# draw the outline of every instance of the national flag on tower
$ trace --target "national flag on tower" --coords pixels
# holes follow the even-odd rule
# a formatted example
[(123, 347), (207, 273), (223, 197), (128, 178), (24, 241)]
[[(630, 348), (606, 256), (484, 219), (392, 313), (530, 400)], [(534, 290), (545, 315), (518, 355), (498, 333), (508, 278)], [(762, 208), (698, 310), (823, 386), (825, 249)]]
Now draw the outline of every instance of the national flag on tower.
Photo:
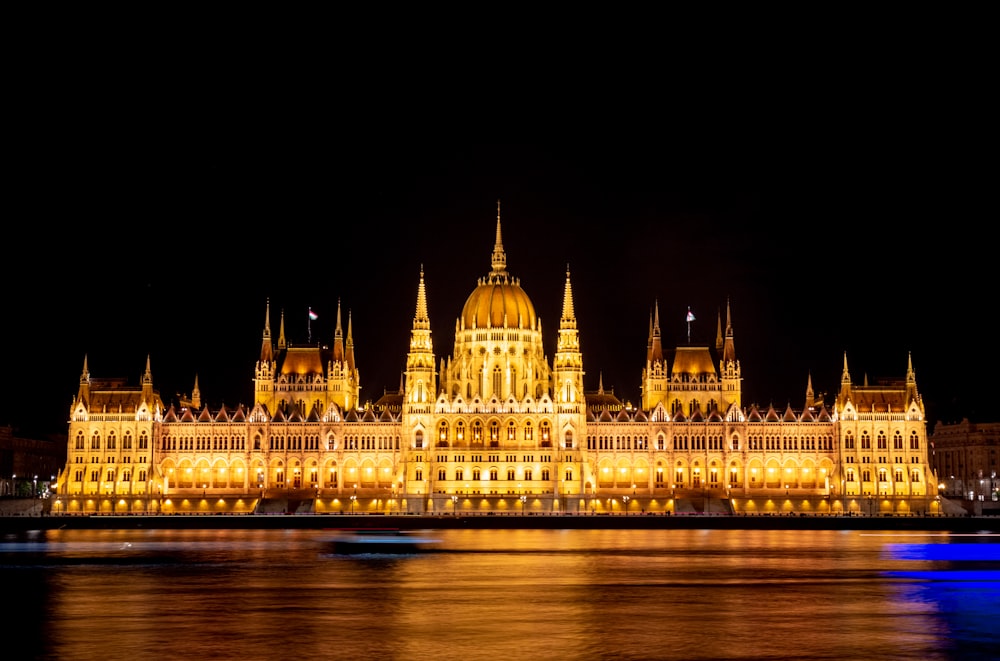
[(310, 321), (311, 320), (318, 320), (318, 316), (310, 307), (308, 313)]
[(690, 307), (688, 307), (688, 309), (686, 319), (687, 322), (691, 322), (695, 320), (695, 316), (694, 315), (690, 309)]

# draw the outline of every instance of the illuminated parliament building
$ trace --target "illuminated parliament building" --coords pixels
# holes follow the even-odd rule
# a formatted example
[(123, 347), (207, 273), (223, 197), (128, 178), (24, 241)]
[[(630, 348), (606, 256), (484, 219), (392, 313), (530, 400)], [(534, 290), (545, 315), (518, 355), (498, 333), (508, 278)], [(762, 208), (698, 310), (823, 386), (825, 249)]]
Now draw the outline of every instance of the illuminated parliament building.
[(286, 340), (283, 314), (275, 335), (269, 300), (263, 307), (263, 338), (253, 373), (253, 406), (211, 408), (203, 403), (196, 378), (190, 399), (166, 407), (156, 391), (149, 356), (139, 385), (92, 377), (85, 356), (78, 390), (69, 411), (67, 464), (58, 477), (52, 514), (113, 513), (205, 514), (227, 512), (510, 514), (684, 514), (688, 513), (939, 514), (938, 485), (929, 462), (925, 413), (910, 357), (898, 381), (854, 384), (845, 354), (839, 390), (830, 402), (814, 395), (810, 376), (806, 380), (801, 409), (744, 406), (741, 369), (729, 304), (719, 316), (715, 344), (663, 347), (657, 303), (650, 316), (645, 365), (635, 366), (641, 385), (641, 404), (632, 407), (605, 390), (584, 391), (584, 365), (569, 269), (566, 274), (553, 359), (546, 355), (541, 322), (527, 293), (508, 270), (498, 213), (490, 270), (473, 288), (456, 321), (452, 354), (438, 357), (432, 338), (423, 268), (419, 274), (407, 357), (398, 390), (362, 406), (350, 314), (344, 327), (339, 304), (333, 342), (299, 345)]

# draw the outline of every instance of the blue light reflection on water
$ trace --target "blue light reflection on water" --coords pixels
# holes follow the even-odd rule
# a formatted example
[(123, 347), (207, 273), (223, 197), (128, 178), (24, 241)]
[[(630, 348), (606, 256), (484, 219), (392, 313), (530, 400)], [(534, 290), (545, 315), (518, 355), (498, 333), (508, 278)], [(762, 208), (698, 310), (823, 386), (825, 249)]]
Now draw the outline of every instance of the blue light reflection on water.
[[(327, 553), (323, 531), (52, 531), (36, 538), (0, 541), (0, 581), (14, 609), (4, 625), (4, 636), (46, 659), (271, 659), (306, 654), (312, 658), (432, 659), (720, 659), (995, 658), (1000, 638), (992, 625), (1000, 620), (1000, 582), (970, 577), (969, 571), (990, 571), (988, 551), (964, 549), (965, 544), (995, 544), (998, 538), (829, 531), (626, 530), (434, 531), (441, 548), (429, 554), (353, 557)], [(948, 545), (958, 556), (940, 557)]]
[[(946, 624), (948, 632), (946, 647), (953, 658), (1000, 658), (1000, 571), (1000, 535), (981, 534), (977, 535), (929, 535), (918, 540), (888, 543), (883, 547), (883, 556), (894, 562), (902, 561), (905, 568), (884, 572), (887, 577), (904, 581), (896, 584), (899, 591), (897, 602), (905, 604), (925, 604), (936, 612), (939, 619)], [(905, 567), (910, 562), (913, 568)]]

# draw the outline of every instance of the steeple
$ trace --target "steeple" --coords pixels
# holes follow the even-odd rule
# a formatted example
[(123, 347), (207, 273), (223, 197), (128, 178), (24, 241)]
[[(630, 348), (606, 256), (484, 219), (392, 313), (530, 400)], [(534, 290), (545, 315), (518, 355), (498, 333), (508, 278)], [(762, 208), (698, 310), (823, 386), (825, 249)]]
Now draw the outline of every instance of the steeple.
[(906, 399), (907, 405), (914, 401), (918, 402), (919, 406), (923, 409), (923, 406), (917, 389), (915, 373), (912, 362), (912, 354), (908, 351), (906, 379)]
[(658, 307), (658, 301), (654, 301), (654, 311), (651, 317), (651, 324), (647, 362), (662, 363), (663, 359), (663, 354), (661, 334)]
[[(423, 265), (420, 266), (420, 276), (417, 295), (416, 308), (413, 324), (413, 329), (428, 330), (430, 327), (429, 322), (426, 293), (426, 289), (424, 279)], [(497, 232), (498, 246), (499, 244), (499, 223)], [(496, 263), (494, 260), (494, 267)]]
[[(420, 269), (414, 317), (412, 325), (410, 343), (406, 366), (404, 404), (412, 415), (420, 416), (431, 413), (428, 404), (436, 396), (435, 371), (435, 364), (428, 311), (423, 264)], [(429, 418), (423, 422), (429, 426)]]
[(647, 343), (647, 362), (642, 372), (641, 399), (641, 406), (647, 410), (653, 409), (666, 395), (668, 391), (667, 374), (667, 367), (663, 352), (658, 305), (658, 301), (654, 301), (654, 309), (651, 315), (649, 335)]
[(151, 371), (151, 362), (149, 354), (147, 354), (145, 369), (141, 379), (142, 395), (142, 401), (146, 403), (151, 410), (154, 406), (156, 397), (153, 388), (153, 381)]
[(265, 319), (262, 344), (260, 359), (261, 362), (270, 362), (274, 360), (273, 348), (271, 338), (271, 333), (269, 315), (269, 298), (266, 305)]
[(350, 374), (354, 375), (356, 367), (355, 366), (355, 360), (353, 334), (352, 329), (352, 315), (349, 310), (348, 317), (348, 326), (346, 339), (345, 356), (345, 361)]
[(265, 310), (265, 319), (262, 344), (260, 357), (256, 365), (254, 380), (254, 403), (263, 405), (269, 410), (274, 411), (274, 378), (276, 367), (275, 351), (273, 346), (270, 322), (270, 302), (267, 298)]
[(723, 336), (722, 331), (721, 310), (720, 310), (717, 317), (717, 328), (716, 349), (720, 356), (723, 349)]
[(201, 398), (199, 385), (198, 380), (198, 376), (196, 373), (191, 396), (191, 405), (192, 409), (197, 410), (201, 409)]
[(553, 382), (556, 389), (556, 401), (561, 406), (573, 405), (583, 400), (583, 382), (582, 355), (580, 350), (579, 335), (574, 309), (569, 265), (567, 264), (564, 289), (563, 306), (557, 342), (557, 348), (553, 365)]
[(736, 361), (733, 329), (731, 319), (730, 301), (727, 298), (727, 308), (725, 332), (725, 337), (722, 357), (725, 362)]
[(343, 361), (344, 359), (344, 350), (343, 335), (341, 317), (341, 306), (340, 299), (338, 299), (333, 353), (332, 359), (336, 362)]
[(566, 280), (564, 288), (563, 306), (561, 319), (560, 328), (564, 329), (577, 328), (571, 288), (569, 265), (567, 263)]
[(78, 393), (76, 403), (82, 403), (84, 406), (89, 408), (90, 392), (91, 380), (88, 368), (88, 359), (85, 353), (83, 364), (83, 368), (80, 376)]
[(285, 334), (284, 311), (282, 308), (280, 319), (280, 326), (278, 343), (278, 347), (279, 351), (283, 351), (287, 348), (287, 344)]
[(496, 235), (492, 258), (492, 270), (491, 277), (505, 274), (506, 268), (506, 258), (502, 243), (500, 215), (500, 201), (498, 198), (497, 203), (497, 212)]
[(727, 297), (725, 331), (722, 346), (720, 369), (725, 397), (728, 404), (742, 405), (742, 385), (741, 366), (736, 357), (734, 341), (734, 335), (731, 316), (731, 308), (729, 299)]

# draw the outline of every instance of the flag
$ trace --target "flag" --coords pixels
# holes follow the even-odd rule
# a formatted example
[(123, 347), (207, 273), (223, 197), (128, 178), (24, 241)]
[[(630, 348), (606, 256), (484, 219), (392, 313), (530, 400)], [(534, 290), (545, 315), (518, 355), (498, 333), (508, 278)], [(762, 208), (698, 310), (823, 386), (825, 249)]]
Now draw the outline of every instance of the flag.
[(318, 315), (310, 308), (308, 313), (310, 321), (311, 320), (316, 320), (318, 319)]
[(695, 316), (694, 315), (691, 311), (689, 307), (688, 309), (686, 319), (687, 322), (689, 323), (695, 320)]

